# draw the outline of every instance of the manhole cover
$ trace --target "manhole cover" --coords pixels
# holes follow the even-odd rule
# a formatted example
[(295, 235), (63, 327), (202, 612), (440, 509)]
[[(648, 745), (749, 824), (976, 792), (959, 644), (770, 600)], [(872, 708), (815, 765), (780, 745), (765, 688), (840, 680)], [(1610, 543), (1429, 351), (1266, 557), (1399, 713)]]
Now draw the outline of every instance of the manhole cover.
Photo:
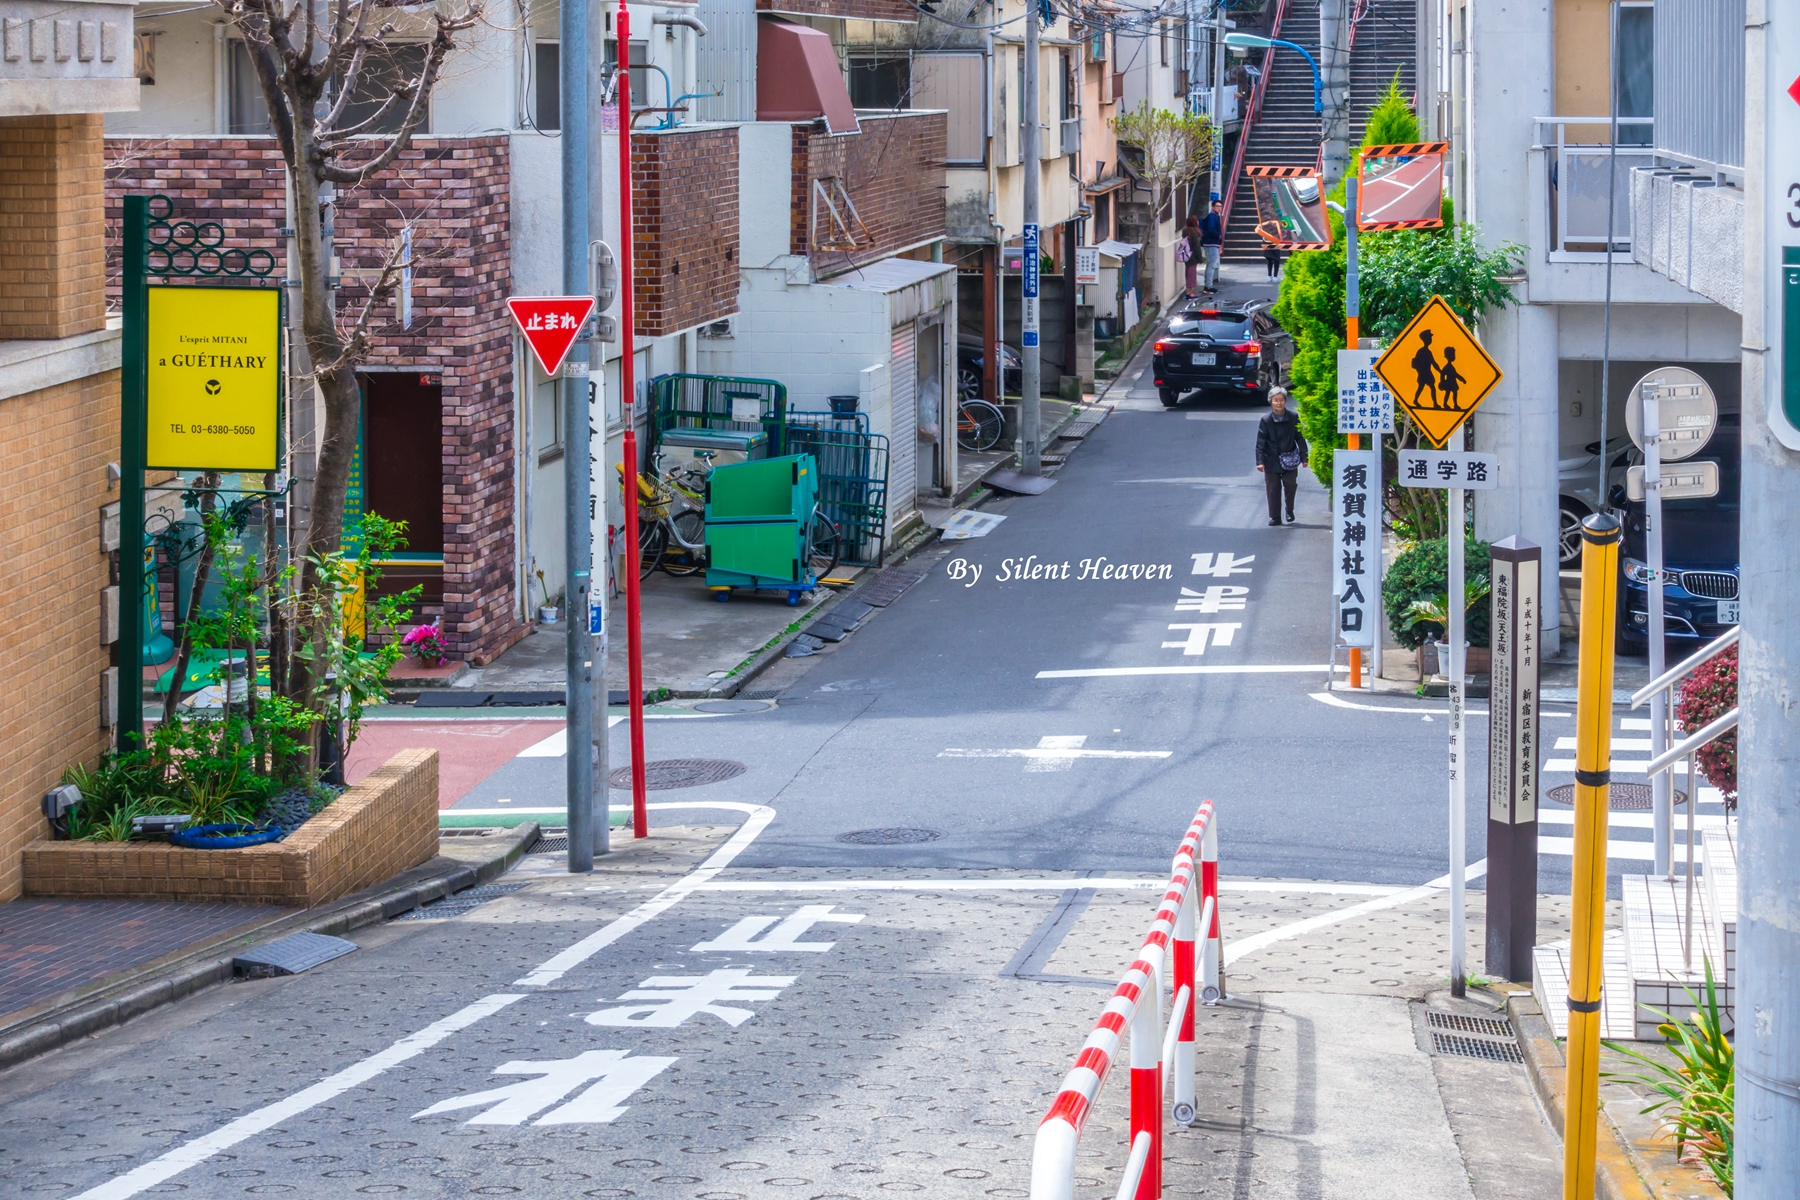
[[(1649, 784), (1615, 782), (1610, 784), (1609, 807), (1611, 811), (1648, 811), (1652, 809), (1653, 793)], [(1573, 806), (1575, 785), (1565, 784), (1548, 789), (1547, 798), (1556, 803), (1567, 806)], [(1674, 804), (1685, 804), (1686, 794), (1677, 790), (1674, 794)]]
[(694, 711), (712, 714), (725, 714), (767, 711), (771, 705), (758, 699), (743, 698), (703, 702), (694, 706)]
[(841, 835), (836, 839), (842, 842), (863, 845), (889, 845), (922, 843), (934, 840), (942, 836), (942, 831), (920, 828), (892, 827), (859, 830)]
[[(645, 764), (645, 786), (647, 790), (668, 790), (700, 786), (726, 780), (744, 773), (747, 769), (743, 763), (727, 760), (701, 759), (672, 759), (652, 761)], [(609, 784), (614, 789), (629, 790), (633, 787), (630, 767), (620, 767), (609, 774)]]

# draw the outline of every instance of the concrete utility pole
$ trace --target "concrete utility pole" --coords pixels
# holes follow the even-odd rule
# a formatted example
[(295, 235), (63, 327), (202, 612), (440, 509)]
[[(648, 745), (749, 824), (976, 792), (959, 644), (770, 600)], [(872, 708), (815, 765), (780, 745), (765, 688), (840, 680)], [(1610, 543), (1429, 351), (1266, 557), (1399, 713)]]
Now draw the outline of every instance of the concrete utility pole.
[(1226, 46), (1224, 41), (1229, 23), (1227, 19), (1224, 0), (1215, 0), (1214, 9), (1212, 76), (1212, 119), (1214, 131), (1211, 159), (1211, 176), (1210, 199), (1216, 201), (1222, 200), (1223, 175), (1222, 162), (1222, 149), (1224, 133), (1224, 110)]
[(1746, 187), (1742, 449), (1739, 811), (1735, 1194), (1741, 1200), (1775, 1200), (1800, 1194), (1800, 952), (1800, 707), (1794, 700), (1800, 673), (1800, 627), (1793, 618), (1793, 597), (1800, 588), (1800, 542), (1791, 526), (1800, 509), (1800, 387), (1792, 382), (1783, 318), (1800, 300), (1800, 266), (1788, 191), (1800, 167), (1800, 109), (1785, 91), (1800, 72), (1800, 12), (1792, 5), (1749, 0), (1746, 15)]
[(1348, 6), (1345, 0), (1321, 0), (1319, 11), (1320, 33), (1319, 69), (1323, 80), (1324, 107), (1321, 116), (1324, 186), (1329, 188), (1345, 176), (1349, 162), (1349, 89)]
[[(590, 487), (589, 343), (578, 339), (566, 359), (560, 382), (565, 440), (565, 550), (568, 578), (566, 593), (566, 755), (568, 870), (578, 873), (591, 872), (595, 850), (594, 811), (595, 776), (593, 686), (596, 662), (595, 638), (590, 634), (590, 606), (594, 598)], [(560, 140), (562, 183), (563, 292), (567, 295), (588, 294), (589, 205), (588, 0), (563, 0), (560, 12)], [(603, 793), (599, 817), (603, 837), (608, 816)]]
[(1038, 285), (1039, 267), (1040, 114), (1038, 100), (1039, 0), (1027, 0), (1023, 65), (1024, 89), (1021, 106), (1021, 167), (1023, 174), (1023, 242), (1021, 264), (1022, 292), (1021, 330), (1022, 378), (1018, 437), (1019, 471), (1030, 476), (1041, 475), (1041, 376)]

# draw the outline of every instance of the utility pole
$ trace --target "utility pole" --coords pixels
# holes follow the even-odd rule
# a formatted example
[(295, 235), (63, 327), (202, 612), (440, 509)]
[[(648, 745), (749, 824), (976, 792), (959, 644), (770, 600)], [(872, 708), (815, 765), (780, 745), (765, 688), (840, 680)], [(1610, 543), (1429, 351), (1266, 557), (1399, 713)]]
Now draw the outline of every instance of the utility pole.
[[(589, 350), (587, 342), (577, 340), (564, 363), (560, 384), (565, 431), (565, 551), (568, 576), (566, 610), (566, 757), (568, 868), (571, 873), (591, 872), (595, 852), (594, 813), (595, 772), (593, 687), (596, 655), (590, 622), (594, 593), (589, 470), (583, 469), (590, 459)], [(584, 295), (588, 287), (589, 144), (588, 65), (588, 0), (563, 0), (559, 17), (563, 290), (565, 295)], [(599, 815), (603, 830), (608, 815), (603, 801)]]
[[(606, 92), (609, 72), (603, 52), (606, 19), (603, 4), (581, 0), (586, 11), (588, 36), (584, 51), (588, 103), (581, 118), (588, 147), (587, 174), (588, 184), (589, 290), (596, 298), (593, 339), (589, 344), (590, 377), (586, 400), (588, 501), (590, 585), (588, 624), (590, 673), (588, 690), (589, 740), (593, 765), (589, 786), (593, 822), (590, 840), (596, 857), (610, 853), (609, 768), (607, 706), (608, 692), (607, 665), (611, 564), (608, 533), (610, 525), (606, 463), (605, 342), (613, 339), (604, 332), (610, 321), (602, 314), (611, 305), (607, 291), (617, 291), (617, 275), (611, 253), (604, 244), (605, 169), (601, 151), (602, 127), (590, 115)], [(576, 462), (565, 450), (565, 473)]]
[(1038, 90), (1040, 0), (1026, 0), (1023, 76), (1021, 168), (1023, 173), (1022, 304), (1021, 314), (1022, 390), (1019, 413), (1018, 449), (1021, 473), (1031, 476), (1041, 475), (1041, 376), (1038, 287), (1041, 250), (1039, 245), (1040, 125)]
[(1800, 1193), (1800, 992), (1800, 926), (1794, 900), (1800, 887), (1800, 722), (1792, 697), (1800, 671), (1800, 631), (1793, 618), (1793, 598), (1800, 586), (1800, 544), (1791, 525), (1800, 505), (1800, 364), (1784, 361), (1794, 350), (1788, 324), (1800, 301), (1800, 241), (1791, 225), (1788, 190), (1800, 163), (1800, 109), (1785, 91), (1800, 72), (1800, 15), (1791, 4), (1749, 0), (1746, 13), (1747, 66), (1742, 441), (1740, 710), (1737, 994), (1735, 1194), (1741, 1200), (1775, 1200)]
[(1214, 17), (1212, 79), (1212, 112), (1213, 134), (1212, 143), (1210, 200), (1222, 201), (1223, 174), (1222, 161), (1222, 147), (1225, 121), (1223, 114), (1225, 89), (1224, 82), (1226, 58), (1225, 36), (1228, 27), (1225, 0), (1214, 0)]
[(1329, 188), (1344, 177), (1349, 165), (1348, 120), (1349, 67), (1347, 47), (1347, 0), (1321, 0), (1319, 11), (1320, 33), (1320, 64), (1325, 102), (1321, 118), (1323, 173), (1322, 186)]

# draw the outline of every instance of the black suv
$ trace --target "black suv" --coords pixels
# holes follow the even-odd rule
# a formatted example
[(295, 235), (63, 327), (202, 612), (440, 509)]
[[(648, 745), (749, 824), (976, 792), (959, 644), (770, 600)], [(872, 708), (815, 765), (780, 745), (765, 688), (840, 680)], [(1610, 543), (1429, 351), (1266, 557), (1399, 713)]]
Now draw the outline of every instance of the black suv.
[[(1741, 465), (1741, 414), (1721, 413), (1715, 434), (1694, 461), (1709, 459), (1719, 463), (1720, 494), (1707, 498), (1663, 501), (1664, 598), (1665, 632), (1669, 640), (1710, 640), (1738, 623)], [(1643, 653), (1647, 646), (1649, 569), (1646, 564), (1645, 504), (1626, 500), (1624, 487), (1616, 484), (1610, 497), (1624, 524), (1621, 567), (1619, 642), (1630, 653)], [(1643, 456), (1632, 448), (1629, 461), (1641, 464)]]
[(1262, 303), (1235, 305), (1193, 300), (1178, 308), (1154, 345), (1153, 378), (1164, 406), (1174, 408), (1185, 392), (1197, 390), (1224, 390), (1264, 403), (1270, 387), (1280, 383), (1280, 366), (1276, 356), (1277, 342), (1287, 337)]

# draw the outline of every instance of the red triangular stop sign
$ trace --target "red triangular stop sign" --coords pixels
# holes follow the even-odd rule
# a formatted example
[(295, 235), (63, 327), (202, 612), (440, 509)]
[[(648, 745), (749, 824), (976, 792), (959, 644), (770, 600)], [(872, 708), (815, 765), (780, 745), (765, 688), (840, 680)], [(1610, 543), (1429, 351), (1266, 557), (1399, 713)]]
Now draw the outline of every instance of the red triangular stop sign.
[(508, 307), (546, 375), (556, 375), (582, 327), (595, 308), (595, 298), (590, 296), (566, 296), (562, 297), (512, 297), (507, 300)]

